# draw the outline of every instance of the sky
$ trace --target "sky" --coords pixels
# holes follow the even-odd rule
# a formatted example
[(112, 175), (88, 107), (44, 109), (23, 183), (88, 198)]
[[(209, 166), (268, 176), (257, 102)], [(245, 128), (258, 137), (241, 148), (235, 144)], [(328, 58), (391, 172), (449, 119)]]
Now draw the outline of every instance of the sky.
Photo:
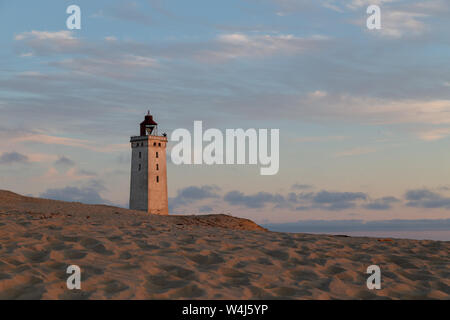
[[(170, 133), (177, 128), (192, 130), (194, 120), (202, 120), (204, 128), (280, 129), (280, 169), (277, 175), (261, 176), (256, 165), (168, 165), (169, 206), (172, 214), (224, 213), (252, 219), (258, 223), (291, 223), (301, 221), (366, 221), (407, 220), (409, 225), (434, 218), (437, 225), (450, 218), (450, 35), (450, 2), (446, 0), (294, 0), (160, 1), (156, 0), (70, 1), (0, 1), (0, 188), (27, 195), (63, 200), (128, 206), (130, 175), (130, 136), (137, 135), (144, 116), (149, 108), (162, 132)], [(381, 7), (381, 30), (370, 30), (366, 27), (367, 7), (373, 4)], [(68, 30), (66, 8), (74, 3), (81, 8), (81, 30)]]

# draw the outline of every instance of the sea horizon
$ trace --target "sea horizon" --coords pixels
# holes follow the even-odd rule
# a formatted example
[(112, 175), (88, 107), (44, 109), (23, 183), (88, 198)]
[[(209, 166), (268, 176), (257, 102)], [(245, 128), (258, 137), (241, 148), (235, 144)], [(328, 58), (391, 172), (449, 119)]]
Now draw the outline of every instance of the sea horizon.
[(356, 237), (375, 237), (404, 239), (423, 240), (450, 241), (450, 219), (422, 219), (420, 220), (382, 220), (374, 221), (352, 220), (334, 220), (329, 221), (319, 220), (306, 220), (288, 223), (268, 223), (260, 225), (272, 231), (278, 232), (299, 233), (321, 234), (338, 235), (344, 235)]

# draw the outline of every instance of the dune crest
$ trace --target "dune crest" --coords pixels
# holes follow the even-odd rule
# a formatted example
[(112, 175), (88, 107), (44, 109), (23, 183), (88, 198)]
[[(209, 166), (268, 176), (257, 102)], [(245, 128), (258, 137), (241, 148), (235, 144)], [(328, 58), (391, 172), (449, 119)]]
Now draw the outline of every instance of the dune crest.
[(156, 215), (151, 215), (146, 212), (126, 209), (107, 205), (95, 205), (85, 204), (78, 202), (69, 202), (24, 196), (5, 190), (0, 190), (0, 213), (19, 213), (40, 214), (44, 216), (70, 215), (74, 216), (83, 215), (89, 215), (89, 219), (95, 215), (98, 217), (106, 215), (128, 215), (147, 216), (150, 220), (171, 222), (175, 225), (180, 226), (187, 226), (192, 225), (240, 230), (268, 231), (266, 229), (258, 225), (251, 220), (223, 214), (193, 215), (171, 215), (167, 217), (160, 217)]
[[(268, 231), (249, 220), (223, 215), (189, 216), (161, 216), (104, 205), (88, 205), (21, 196), (7, 191), (0, 191), (0, 299), (281, 299), (450, 299), (449, 256), (450, 242), (389, 239), (384, 241), (374, 238), (278, 233)], [(382, 275), (381, 290), (368, 290), (366, 269), (371, 265), (379, 265)], [(72, 264), (81, 268), (81, 290), (68, 290), (66, 286), (67, 275), (66, 270)]]

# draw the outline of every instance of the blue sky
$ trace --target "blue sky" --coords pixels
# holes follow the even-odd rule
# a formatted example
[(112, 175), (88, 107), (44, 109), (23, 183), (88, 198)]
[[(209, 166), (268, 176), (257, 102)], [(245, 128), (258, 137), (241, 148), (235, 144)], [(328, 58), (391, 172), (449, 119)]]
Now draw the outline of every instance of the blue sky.
[[(450, 2), (443, 0), (367, 0), (159, 1), (0, 1), (0, 188), (31, 195), (88, 202), (101, 202), (126, 206), (128, 201), (130, 148), (129, 137), (135, 135), (146, 111), (150, 109), (163, 131), (185, 128), (192, 130), (193, 120), (202, 120), (205, 128), (280, 128), (280, 172), (274, 176), (260, 176), (256, 166), (168, 166), (170, 203), (173, 213), (224, 212), (268, 223), (308, 220), (450, 219), (450, 64)], [(366, 7), (371, 4), (381, 5), (382, 29), (370, 31), (366, 27)], [(82, 14), (82, 30), (66, 30), (66, 8), (72, 4), (80, 6)]]

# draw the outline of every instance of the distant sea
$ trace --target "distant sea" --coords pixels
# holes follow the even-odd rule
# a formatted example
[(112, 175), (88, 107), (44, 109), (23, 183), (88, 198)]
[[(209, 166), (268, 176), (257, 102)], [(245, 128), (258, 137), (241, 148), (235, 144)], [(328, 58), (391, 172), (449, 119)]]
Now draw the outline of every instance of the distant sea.
[[(339, 234), (357, 237), (389, 238), (408, 239), (423, 240), (449, 241), (450, 241), (450, 231), (436, 231), (430, 230), (432, 231), (362, 231), (346, 232), (338, 233)], [(337, 234), (337, 233), (321, 233), (323, 234)], [(320, 233), (310, 232), (316, 234), (322, 234)]]
[(373, 221), (351, 220), (307, 220), (290, 223), (274, 224), (262, 224), (262, 226), (272, 231), (282, 232), (303, 233), (320, 234), (343, 235), (363, 237), (388, 238), (410, 239), (423, 240), (450, 241), (450, 219), (431, 219), (427, 220), (389, 220)]

